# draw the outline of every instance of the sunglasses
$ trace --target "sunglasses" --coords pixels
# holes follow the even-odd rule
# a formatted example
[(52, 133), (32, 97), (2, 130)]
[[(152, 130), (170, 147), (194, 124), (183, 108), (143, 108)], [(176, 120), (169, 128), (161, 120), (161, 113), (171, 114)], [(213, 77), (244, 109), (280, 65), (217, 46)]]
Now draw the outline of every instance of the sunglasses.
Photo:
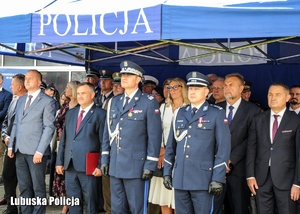
[(176, 91), (180, 88), (178, 87), (183, 87), (180, 85), (175, 85), (173, 86), (168, 86), (167, 89), (168, 91), (172, 91), (172, 90)]

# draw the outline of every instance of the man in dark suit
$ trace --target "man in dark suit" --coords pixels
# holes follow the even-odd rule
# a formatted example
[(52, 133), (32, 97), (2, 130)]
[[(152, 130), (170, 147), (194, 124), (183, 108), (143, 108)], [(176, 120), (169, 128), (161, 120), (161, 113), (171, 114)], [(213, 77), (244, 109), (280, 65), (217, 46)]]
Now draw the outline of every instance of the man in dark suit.
[[(10, 139), (10, 135), (12, 127), (15, 117), (15, 111), (18, 98), (26, 94), (27, 91), (24, 85), (25, 75), (23, 74), (17, 74), (13, 76), (10, 87), (13, 93), (13, 99), (10, 104), (5, 118), (2, 125), (2, 139), (7, 147)], [(9, 158), (6, 154), (4, 158), (3, 172), (2, 174), (4, 183), (5, 199), (7, 203), (7, 207), (6, 212), (8, 214), (17, 214), (18, 212), (17, 206), (11, 204), (10, 198), (12, 197), (16, 198), (17, 178), (15, 162), (15, 158)]]
[(100, 157), (97, 166), (91, 175), (86, 175), (86, 154), (92, 152), (100, 152), (105, 121), (106, 111), (96, 106), (93, 101), (95, 94), (93, 85), (89, 83), (82, 83), (78, 85), (77, 92), (77, 99), (80, 106), (74, 108), (68, 111), (66, 117), (57, 157), (56, 170), (58, 174), (63, 174), (65, 170), (66, 190), (67, 196), (70, 198), (74, 197), (79, 199), (81, 205), (75, 206), (69, 206), (70, 212), (73, 213), (83, 213), (83, 204), (86, 203), (86, 213), (98, 213), (98, 207), (99, 203), (98, 198), (98, 191), (97, 187), (98, 183), (97, 178), (102, 175), (100, 169)]
[(294, 111), (300, 118), (300, 85), (292, 85), (294, 86), (290, 87), (290, 95), (291, 97), (289, 101), (290, 107), (290, 111)]
[(244, 88), (244, 77), (238, 73), (232, 73), (227, 75), (226, 75), (224, 83), (225, 84), (224, 91), (226, 102), (222, 107), (226, 110), (226, 114), (229, 122), (229, 126), (231, 134), (231, 148), (230, 159), (228, 164), (226, 188), (226, 194), (220, 197), (215, 197), (215, 209), (214, 213), (222, 213), (222, 205), (223, 199), (225, 200), (224, 205), (225, 213), (230, 214), (245, 214), (249, 213), (248, 208), (250, 200), (250, 193), (246, 181), (246, 173), (245, 169), (246, 163), (246, 157), (247, 143), (251, 121), (255, 115), (260, 113), (260, 108), (251, 102), (247, 102), (241, 98), (241, 94)]
[[(53, 136), (54, 130), (55, 112), (56, 114), (55, 100), (42, 92), (40, 86), (42, 79), (41, 73), (36, 70), (29, 70), (25, 76), (25, 86), (28, 91), (27, 95), (20, 97), (17, 103), (15, 117), (10, 137), (8, 148), (8, 157), (13, 158), (16, 154), (16, 167), (20, 193), (20, 197), (29, 199), (36, 198), (46, 198), (45, 172), (47, 159), (50, 154), (50, 149), (49, 145)], [(21, 206), (23, 213), (46, 213), (46, 206), (25, 204), (27, 205)]]
[(247, 151), (247, 164), (246, 168), (248, 185), (251, 191), (256, 197), (258, 213), (269, 214), (273, 214), (275, 205), (277, 210), (278, 214), (296, 214), (296, 202), (299, 198), (300, 192), (300, 183), (298, 180), (297, 168), (298, 164), (300, 139), (300, 118), (286, 108), (286, 104), (290, 98), (288, 86), (282, 83), (274, 83), (269, 87), (268, 96), (268, 104), (270, 109), (254, 117), (251, 127), (249, 137)]
[(105, 126), (104, 139), (102, 146), (102, 163), (101, 170), (104, 175), (108, 175), (108, 165), (109, 170), (111, 189), (111, 203), (112, 213), (117, 214), (122, 214), (126, 213), (139, 214), (143, 213), (144, 205), (144, 199), (146, 202), (149, 197), (144, 195), (144, 190), (145, 180), (150, 180), (156, 168), (161, 144), (162, 131), (159, 107), (158, 103), (153, 96), (141, 92), (138, 87), (144, 73), (143, 69), (135, 63), (128, 61), (121, 62), (121, 84), (125, 91), (124, 93), (113, 97), (108, 105), (107, 114), (107, 122)]

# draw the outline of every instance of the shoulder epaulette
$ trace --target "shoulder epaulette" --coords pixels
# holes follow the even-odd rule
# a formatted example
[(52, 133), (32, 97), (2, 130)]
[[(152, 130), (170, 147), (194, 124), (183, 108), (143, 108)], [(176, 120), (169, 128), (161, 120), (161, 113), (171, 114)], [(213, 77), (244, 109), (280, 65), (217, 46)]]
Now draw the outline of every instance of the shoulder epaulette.
[(211, 104), (209, 105), (220, 110), (224, 109), (220, 106), (213, 104)]

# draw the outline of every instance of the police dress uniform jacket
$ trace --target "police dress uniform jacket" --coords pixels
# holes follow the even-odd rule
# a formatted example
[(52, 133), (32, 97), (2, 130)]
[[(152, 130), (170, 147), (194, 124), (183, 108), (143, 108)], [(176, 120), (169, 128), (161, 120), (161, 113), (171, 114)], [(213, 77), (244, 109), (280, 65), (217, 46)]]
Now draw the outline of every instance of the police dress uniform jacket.
[(192, 118), (191, 113), (191, 106), (181, 107), (175, 112), (167, 144), (164, 165), (164, 176), (173, 174), (173, 188), (181, 190), (207, 190), (211, 181), (215, 181), (225, 183), (225, 179), (226, 167), (229, 159), (230, 151), (230, 133), (227, 120), (225, 115), (225, 111), (219, 106), (211, 105), (206, 101), (200, 108)]
[(274, 186), (282, 190), (289, 190), (293, 184), (300, 186), (298, 178), (298, 172), (297, 168), (299, 155), (300, 135), (300, 118), (294, 115), (296, 114), (287, 109), (285, 110), (272, 144), (270, 137), (270, 123), (271, 111), (269, 110), (262, 113), (254, 117), (251, 127), (249, 137), (247, 151), (246, 174), (247, 178), (252, 177), (256, 179), (258, 186), (263, 185), (267, 179), (268, 173), (270, 173)]
[(102, 164), (109, 164), (109, 175), (118, 178), (141, 178), (144, 168), (153, 171), (156, 169), (161, 143), (162, 133), (161, 121), (158, 102), (152, 97), (154, 96), (143, 94), (139, 89), (123, 111), (123, 106), (125, 94), (123, 94), (113, 97), (110, 101), (107, 113), (107, 123), (105, 124), (104, 139), (102, 146)]

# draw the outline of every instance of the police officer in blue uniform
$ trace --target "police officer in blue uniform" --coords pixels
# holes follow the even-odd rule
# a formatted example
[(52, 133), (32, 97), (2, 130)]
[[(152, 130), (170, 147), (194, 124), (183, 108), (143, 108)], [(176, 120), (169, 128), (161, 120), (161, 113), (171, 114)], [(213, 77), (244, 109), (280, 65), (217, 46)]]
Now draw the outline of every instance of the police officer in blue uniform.
[(210, 104), (206, 101), (206, 97), (209, 92), (208, 86), (211, 84), (208, 78), (204, 75), (198, 72), (191, 72), (187, 75), (188, 95), (191, 104), (175, 110), (166, 149), (164, 165), (164, 184), (167, 189), (175, 188), (175, 195), (176, 213), (195, 214), (207, 214), (211, 212), (213, 195), (218, 195), (222, 193), (223, 184), (225, 183), (225, 175), (230, 153), (230, 132), (224, 110), (220, 107)]
[(143, 77), (144, 71), (140, 66), (130, 61), (123, 61), (121, 64), (121, 86), (126, 90), (123, 94), (115, 96), (108, 102), (107, 117), (107, 121), (104, 133), (102, 148), (101, 169), (103, 176), (108, 175), (109, 170), (111, 189), (111, 211), (115, 214), (127, 214), (125, 213), (139, 214), (143, 213), (143, 208), (144, 200), (147, 200), (147, 195), (144, 197), (144, 190), (145, 180), (150, 180), (157, 165), (160, 148), (162, 133), (161, 121), (158, 102), (150, 95), (144, 94), (139, 90), (138, 86)]

